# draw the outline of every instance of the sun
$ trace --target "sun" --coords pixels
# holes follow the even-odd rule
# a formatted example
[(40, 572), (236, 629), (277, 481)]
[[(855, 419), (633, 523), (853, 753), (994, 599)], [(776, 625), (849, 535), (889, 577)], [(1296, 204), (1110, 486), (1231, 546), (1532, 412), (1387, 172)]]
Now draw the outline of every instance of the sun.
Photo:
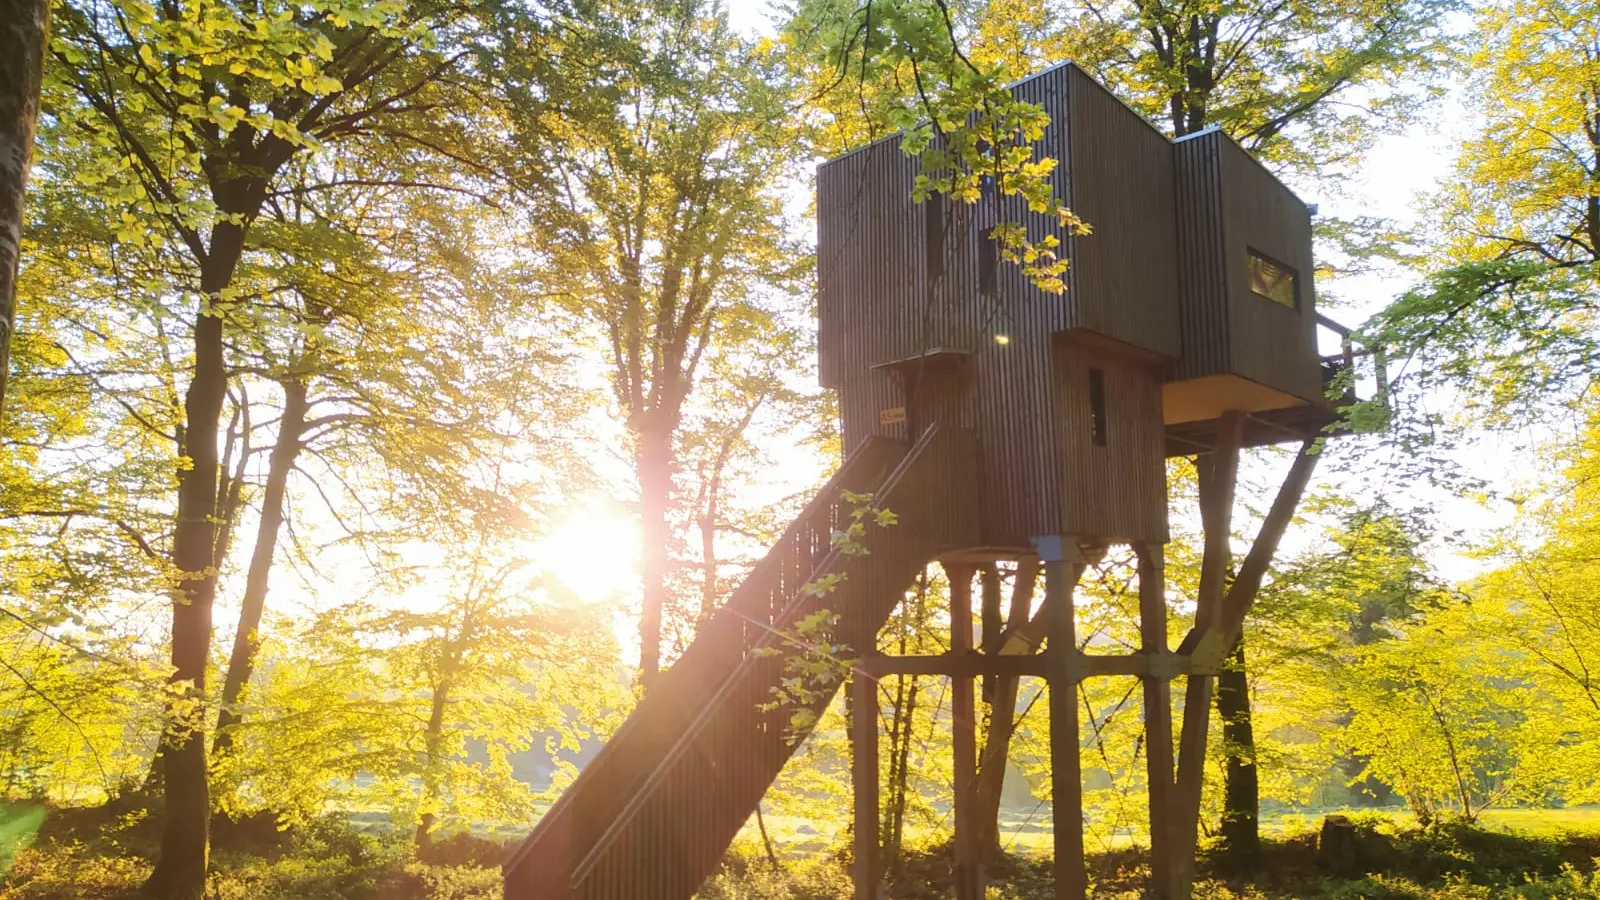
[(576, 505), (556, 522), (547, 536), (534, 542), (529, 556), (557, 584), (584, 602), (599, 603), (630, 595), (639, 589), (640, 536), (637, 522), (609, 504), (597, 501)]

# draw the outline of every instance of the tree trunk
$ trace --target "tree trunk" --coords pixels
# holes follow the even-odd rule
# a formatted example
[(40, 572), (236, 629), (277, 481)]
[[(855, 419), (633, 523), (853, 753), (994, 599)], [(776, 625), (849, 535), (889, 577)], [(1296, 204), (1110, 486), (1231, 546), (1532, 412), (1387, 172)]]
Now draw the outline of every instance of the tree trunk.
[[(980, 574), (981, 596), (980, 635), (981, 640), (979, 649), (986, 654), (998, 653), (1004, 638), (1004, 626), (1000, 608), (1001, 594), (1001, 581), (997, 563), (989, 563), (982, 567)], [(982, 699), (992, 710), (996, 683), (993, 676), (985, 675), (982, 679)]]
[(427, 850), (431, 843), (431, 834), (437, 820), (436, 816), (428, 807), (438, 799), (439, 785), (436, 768), (438, 763), (443, 734), (444, 715), (449, 695), (449, 681), (443, 681), (436, 688), (433, 695), (428, 727), (425, 737), (425, 760), (423, 797), (424, 811), (420, 817), (415, 836), (416, 847), (419, 853)]
[(719, 597), (718, 562), (715, 543), (718, 527), (723, 474), (732, 456), (736, 444), (750, 426), (754, 416), (766, 400), (763, 395), (747, 407), (736, 429), (725, 435), (711, 468), (710, 476), (704, 483), (705, 500), (703, 513), (699, 521), (701, 535), (704, 572), (699, 623), (707, 621), (715, 612)]
[(918, 682), (915, 676), (897, 675), (897, 679), (905, 689), (903, 694), (897, 689), (891, 744), (891, 763), (888, 789), (890, 810), (887, 817), (883, 853), (888, 872), (898, 873), (903, 856), (902, 852), (909, 780), (908, 775), (909, 754), (911, 750), (913, 721), (918, 702)]
[(3, 419), (5, 394), (8, 381), (10, 339), (15, 326), (15, 293), (19, 267), (26, 187), (32, 163), (50, 5), (48, 0), (0, 0), (0, 91), (0, 419)]
[(236, 703), (251, 677), (259, 643), (258, 636), (277, 539), (283, 522), (287, 481), (300, 453), (308, 409), (307, 388), (303, 382), (287, 381), (283, 385), (285, 402), (276, 443), (272, 450), (262, 504), (261, 515), (248, 573), (240, 615), (220, 701), (212, 753), (220, 756), (228, 752), (233, 744), (233, 731), (242, 719)]
[(1235, 645), (1230, 661), (1218, 677), (1215, 702), (1221, 720), (1226, 761), (1224, 803), (1220, 831), (1226, 861), (1232, 865), (1245, 866), (1256, 860), (1260, 850), (1259, 825), (1259, 780), (1256, 765), (1251, 705), (1245, 661), (1244, 643), (1242, 637)]
[[(900, 868), (908, 785), (908, 767), (914, 715), (917, 707), (919, 683), (915, 677), (897, 674), (889, 734), (889, 770), (886, 780), (887, 812), (880, 820), (881, 833), (880, 844), (885, 873), (896, 874)], [(896, 653), (907, 655), (912, 628), (907, 616), (915, 614), (918, 629), (927, 623), (925, 605), (927, 584), (925, 572), (917, 578), (914, 609), (901, 616)]]
[(758, 801), (755, 815), (764, 850), (770, 865), (776, 870), (782, 870), (783, 867), (775, 852), (775, 848), (765, 824), (761, 805)]
[(637, 438), (636, 473), (640, 488), (642, 554), (641, 571), (643, 585), (640, 627), (640, 686), (648, 692), (660, 670), (663, 615), (668, 595), (667, 577), (670, 530), (667, 517), (672, 485), (672, 431), (653, 421), (646, 421)]
[(998, 819), (1009, 755), (1009, 746), (1015, 730), (1015, 709), (1019, 692), (1019, 678), (1015, 676), (1001, 676), (997, 680), (993, 710), (984, 745), (978, 779), (978, 813), (980, 850), (986, 862), (995, 862), (1003, 855), (999, 837)]
[(219, 478), (217, 508), (217, 532), (213, 554), (213, 567), (220, 571), (225, 564), (232, 545), (232, 538), (242, 500), (244, 481), (251, 453), (250, 444), (251, 427), (248, 415), (248, 399), (244, 397), (237, 406), (225, 431), (224, 449), (219, 464)]
[[(206, 681), (216, 583), (213, 556), (217, 534), (218, 440), (227, 380), (222, 319), (216, 315), (200, 315), (194, 329), (195, 357), (193, 373), (185, 398), (187, 468), (180, 475), (172, 560), (180, 579), (173, 592), (170, 693), (165, 726), (158, 746), (165, 797), (165, 818), (158, 860), (144, 887), (145, 894), (165, 900), (195, 900), (202, 895), (208, 863), (210, 813), (207, 750), (204, 738)], [(216, 298), (231, 281), (243, 247), (243, 227), (227, 221), (214, 229), (211, 252), (202, 264), (201, 289), (208, 298)]]
[(716, 610), (718, 597), (718, 561), (716, 551), (716, 541), (721, 473), (720, 464), (714, 470), (707, 489), (704, 511), (699, 522), (702, 562), (704, 571), (698, 620), (703, 623), (709, 620)]
[[(1016, 676), (1000, 676), (995, 678), (990, 707), (989, 724), (985, 737), (978, 778), (977, 792), (978, 798), (979, 848), (986, 862), (997, 861), (1002, 853), (999, 841), (998, 820), (1011, 741), (1014, 734), (1020, 679)], [(1018, 569), (1012, 587), (1006, 628), (992, 643), (985, 631), (984, 649), (986, 653), (998, 653), (1008, 640), (1026, 629), (1039, 573), (1037, 563), (1023, 563)]]

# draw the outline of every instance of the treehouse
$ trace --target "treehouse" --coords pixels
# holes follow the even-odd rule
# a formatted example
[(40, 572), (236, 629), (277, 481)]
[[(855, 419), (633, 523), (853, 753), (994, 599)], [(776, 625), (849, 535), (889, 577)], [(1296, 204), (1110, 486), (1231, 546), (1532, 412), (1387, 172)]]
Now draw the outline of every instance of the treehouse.
[[(1218, 130), (1171, 142), (1074, 65), (1062, 65), (1017, 85), (1016, 94), (1045, 108), (1052, 121), (1036, 152), (1059, 160), (1053, 183), (1059, 198), (1094, 229), (1080, 237), (989, 192), (975, 205), (910, 199), (919, 164), (891, 137), (824, 164), (818, 174), (819, 367), (822, 384), (838, 392), (846, 452), (875, 435), (905, 440), (935, 422), (968, 429), (979, 440), (983, 540), (998, 547), (1027, 546), (1037, 534), (1072, 533), (1108, 540), (1164, 540), (1166, 503), (1162, 459), (1211, 450), (1225, 409), (1244, 413), (1246, 445), (1301, 439), (1337, 418), (1324, 390), (1329, 371), (1316, 351), (1310, 212), (1289, 190)], [(1069, 263), (1064, 294), (1043, 293), (1014, 265), (1001, 264), (990, 231), (996, 221), (1024, 221), (1033, 240), (1055, 233)]]
[[(796, 713), (820, 714), (841, 685), (825, 679), (796, 694), (788, 661), (826, 644), (850, 661), (857, 900), (879, 897), (877, 678), (895, 672), (951, 679), (957, 900), (983, 897), (974, 813), (976, 677), (1045, 677), (1050, 698), (1057, 897), (1085, 896), (1076, 683), (1091, 676), (1136, 676), (1145, 683), (1154, 897), (1187, 897), (1199, 796), (1198, 768), (1173, 761), (1170, 681), (1182, 676), (1204, 691), (1243, 619), (1232, 591), (1222, 592), (1233, 478), (1240, 446), (1314, 439), (1338, 419), (1325, 385), (1350, 356), (1323, 360), (1317, 353), (1310, 210), (1220, 131), (1170, 141), (1073, 65), (1062, 65), (1015, 85), (1017, 96), (1042, 105), (1052, 119), (1038, 150), (1060, 161), (1053, 187), (1093, 234), (1060, 235), (1069, 266), (1065, 293), (1042, 292), (1001, 257), (989, 234), (996, 221), (1024, 222), (1034, 240), (1059, 227), (990, 192), (974, 205), (910, 199), (919, 164), (888, 138), (823, 164), (818, 173), (819, 374), (838, 395), (846, 458), (836, 472), (537, 826), (504, 867), (509, 900), (686, 900), (712, 872), (794, 750)], [(1173, 651), (1168, 640), (1161, 546), (1167, 541), (1166, 458), (1196, 455), (1207, 536), (1195, 630)], [(1120, 657), (1085, 653), (1076, 640), (1072, 598), (1083, 567), (1110, 543), (1131, 543), (1138, 554), (1142, 649)], [(950, 578), (950, 653), (922, 658), (878, 653), (878, 630), (931, 561), (941, 562)], [(1002, 559), (1043, 567), (1040, 639), (1020, 643), (994, 631), (999, 601), (984, 593), (983, 629), (973, 628), (973, 573)], [(867, 530), (864, 555), (838, 543), (864, 495), (899, 521)], [(1180, 757), (1204, 759), (1207, 701), (1195, 727), (1185, 726)], [(1252, 550), (1233, 587), (1262, 566)], [(800, 623), (819, 621), (824, 631), (797, 633)]]

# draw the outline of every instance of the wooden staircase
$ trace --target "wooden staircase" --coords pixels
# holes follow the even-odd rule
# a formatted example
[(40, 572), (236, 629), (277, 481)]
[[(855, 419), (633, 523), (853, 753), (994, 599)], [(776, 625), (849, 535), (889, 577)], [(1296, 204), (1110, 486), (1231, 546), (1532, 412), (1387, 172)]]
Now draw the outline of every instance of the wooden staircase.
[[(924, 565), (944, 551), (978, 544), (976, 446), (969, 432), (936, 424), (908, 450), (900, 443), (875, 437), (853, 453), (627, 719), (504, 866), (506, 900), (645, 900), (687, 900), (714, 869), (794, 750), (787, 731), (795, 706), (764, 709), (783, 674), (795, 623), (826, 609), (837, 617), (827, 633), (810, 638), (870, 651), (880, 628)], [(854, 506), (848, 495), (872, 493), (872, 507), (893, 511), (898, 523), (886, 528), (868, 527), (863, 556), (834, 545), (833, 534), (847, 525)], [(839, 685), (835, 682), (807, 705), (819, 715)], [(831, 593), (805, 589), (827, 576), (839, 576)]]

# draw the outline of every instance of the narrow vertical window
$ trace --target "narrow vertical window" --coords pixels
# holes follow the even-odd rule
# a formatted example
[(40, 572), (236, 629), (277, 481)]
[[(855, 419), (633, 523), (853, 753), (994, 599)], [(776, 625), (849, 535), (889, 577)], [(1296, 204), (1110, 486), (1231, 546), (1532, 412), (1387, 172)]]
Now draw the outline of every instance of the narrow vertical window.
[(1106, 405), (1103, 370), (1096, 368), (1089, 368), (1090, 420), (1091, 440), (1094, 446), (1107, 447), (1107, 428)]
[(997, 291), (997, 272), (998, 254), (995, 240), (980, 231), (978, 235), (977, 262), (978, 292), (984, 296), (994, 296)]
[(942, 194), (934, 193), (927, 196), (923, 202), (924, 214), (924, 234), (926, 258), (925, 262), (927, 274), (930, 279), (942, 276), (944, 269), (944, 232), (945, 228), (944, 199)]

